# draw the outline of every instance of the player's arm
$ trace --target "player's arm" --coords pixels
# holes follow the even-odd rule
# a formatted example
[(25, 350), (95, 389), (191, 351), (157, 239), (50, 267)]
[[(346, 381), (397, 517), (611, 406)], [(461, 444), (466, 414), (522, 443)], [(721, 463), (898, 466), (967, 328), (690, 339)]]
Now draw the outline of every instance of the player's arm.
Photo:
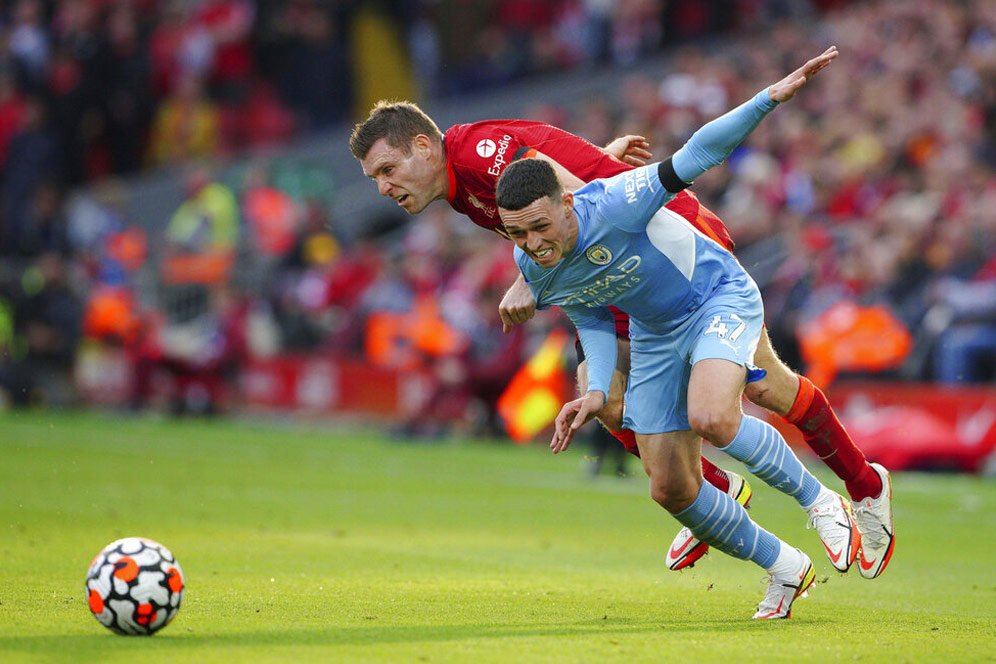
[[(504, 333), (509, 333), (514, 325), (522, 324), (529, 320), (535, 315), (536, 302), (521, 273), (503, 297), (499, 305), (499, 315), (501, 319)], [(559, 180), (566, 190), (575, 191), (585, 184), (583, 181), (558, 162), (547, 155), (534, 150), (529, 150), (523, 156), (527, 158), (537, 158), (545, 160), (552, 165)]]
[(616, 361), (617, 345), (614, 318), (607, 308), (591, 309), (580, 307), (564, 307), (564, 310), (575, 324), (587, 360), (589, 381), (588, 388), (584, 395), (565, 404), (556, 418), (554, 435), (549, 446), (555, 454), (568, 448), (577, 430), (596, 415), (605, 405)]
[(652, 157), (649, 143), (645, 137), (636, 135), (627, 135), (616, 138), (601, 149), (617, 160), (634, 167), (645, 166)]
[(559, 180), (566, 191), (576, 191), (586, 184), (586, 183), (553, 158), (541, 152), (532, 149), (527, 155), (533, 158), (541, 159), (551, 164)]
[(812, 59), (780, 81), (764, 89), (747, 102), (700, 128), (670, 160), (661, 163), (661, 181), (668, 190), (676, 192), (687, 186), (697, 177), (709, 169), (722, 163), (743, 140), (755, 129), (764, 117), (780, 103), (788, 100), (817, 73), (831, 63), (837, 56), (836, 46), (831, 46), (821, 55)]
[(711, 168), (723, 163), (735, 149), (782, 100), (787, 100), (816, 73), (829, 64), (837, 55), (836, 47), (831, 47), (779, 82), (762, 90), (745, 103), (702, 126), (670, 159), (616, 176), (614, 180), (625, 179), (625, 187), (608, 187), (599, 209), (599, 216), (625, 230), (634, 231), (644, 227), (654, 212), (673, 198), (676, 193), (690, 186), (697, 177)]
[(504, 295), (499, 305), (499, 315), (502, 322), (503, 333), (507, 334), (511, 331), (513, 326), (524, 323), (535, 315), (536, 305), (534, 296), (521, 272), (515, 281)]
[[(626, 135), (614, 139), (601, 150), (617, 161), (636, 167), (644, 166), (652, 158), (652, 154), (649, 150), (650, 144), (643, 136), (633, 135)], [(568, 191), (576, 191), (587, 183), (565, 167), (552, 157), (537, 150), (531, 150), (524, 156), (543, 159), (552, 165), (560, 181)]]
[[(636, 135), (627, 135), (615, 139), (604, 148), (598, 148), (616, 160), (637, 167), (645, 165), (652, 155), (649, 149), (649, 143), (644, 137)], [(526, 152), (524, 157), (540, 158), (551, 164), (564, 188), (569, 191), (576, 191), (587, 183), (549, 155), (534, 149)]]
[[(783, 102), (788, 100), (819, 71), (828, 65), (837, 55), (836, 46), (831, 46), (821, 55), (812, 59), (777, 83), (769, 87), (768, 91), (771, 99), (777, 102)], [(637, 167), (645, 165), (651, 158), (650, 145), (644, 136), (634, 135), (624, 135), (609, 142), (602, 150), (616, 160)], [(546, 156), (551, 163), (556, 165), (556, 161)]]

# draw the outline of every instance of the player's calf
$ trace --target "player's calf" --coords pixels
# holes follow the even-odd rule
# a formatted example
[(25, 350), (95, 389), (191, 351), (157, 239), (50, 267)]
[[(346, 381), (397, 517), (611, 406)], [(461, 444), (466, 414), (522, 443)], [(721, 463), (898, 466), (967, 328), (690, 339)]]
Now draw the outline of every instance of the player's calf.
[[(683, 527), (675, 537), (666, 555), (666, 565), (670, 570), (675, 571), (690, 568), (706, 554), (710, 548), (707, 543), (697, 538), (688, 527)], [(728, 479), (727, 488), (725, 492), (747, 510), (753, 494), (749, 483), (742, 477), (729, 471), (724, 471)]]

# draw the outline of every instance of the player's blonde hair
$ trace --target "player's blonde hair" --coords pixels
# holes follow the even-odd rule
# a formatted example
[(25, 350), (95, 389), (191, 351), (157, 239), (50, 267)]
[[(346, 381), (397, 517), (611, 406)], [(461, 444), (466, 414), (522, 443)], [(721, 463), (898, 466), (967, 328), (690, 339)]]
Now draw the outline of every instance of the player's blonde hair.
[(435, 122), (414, 103), (406, 101), (395, 101), (381, 100), (375, 104), (366, 120), (355, 125), (349, 140), (349, 146), (352, 153), (358, 160), (364, 159), (369, 151), (378, 140), (385, 138), (389, 146), (402, 149), (406, 155), (410, 153), (412, 140), (419, 134), (425, 134), (441, 144), (443, 136)]

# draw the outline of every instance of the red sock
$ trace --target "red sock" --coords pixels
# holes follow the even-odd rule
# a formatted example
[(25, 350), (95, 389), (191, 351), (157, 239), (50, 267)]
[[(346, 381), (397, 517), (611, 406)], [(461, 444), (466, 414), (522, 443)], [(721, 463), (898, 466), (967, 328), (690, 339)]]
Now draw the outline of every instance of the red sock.
[(730, 487), (730, 481), (728, 475), (722, 469), (715, 465), (703, 456), (701, 459), (702, 470), (704, 479), (722, 492), (727, 493)]
[(852, 499), (856, 501), (880, 495), (882, 488), (881, 478), (868, 463), (864, 455), (856, 446), (837, 417), (823, 392), (804, 376), (799, 376), (800, 384), (796, 399), (785, 419), (799, 429), (808, 445), (844, 483)]

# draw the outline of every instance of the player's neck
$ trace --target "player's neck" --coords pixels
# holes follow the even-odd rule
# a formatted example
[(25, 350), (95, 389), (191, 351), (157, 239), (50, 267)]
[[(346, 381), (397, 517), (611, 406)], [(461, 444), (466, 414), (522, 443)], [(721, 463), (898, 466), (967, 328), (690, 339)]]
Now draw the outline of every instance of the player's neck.
[(579, 234), (579, 228), (578, 219), (573, 210), (569, 212), (568, 224), (569, 224), (567, 237), (564, 246), (564, 255), (565, 257), (572, 254), (577, 245)]
[(438, 153), (434, 155), (434, 170), (437, 174), (434, 184), (434, 196), (433, 201), (438, 200), (448, 201), (454, 192), (449, 191), (455, 184), (454, 178), (451, 177), (450, 166), (446, 153), (445, 144), (442, 144)]

